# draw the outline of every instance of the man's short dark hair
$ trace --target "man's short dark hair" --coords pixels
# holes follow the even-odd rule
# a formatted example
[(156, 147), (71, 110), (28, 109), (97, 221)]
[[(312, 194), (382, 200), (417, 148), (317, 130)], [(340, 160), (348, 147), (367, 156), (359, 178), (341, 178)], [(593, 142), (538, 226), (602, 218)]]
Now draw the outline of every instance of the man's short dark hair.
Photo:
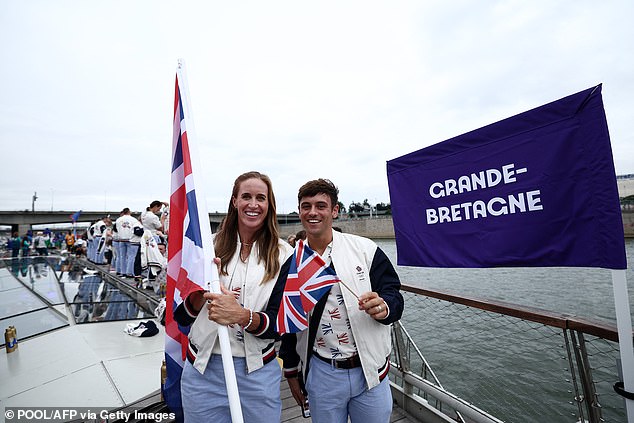
[(329, 180), (320, 178), (320, 179), (310, 181), (306, 183), (299, 189), (298, 196), (298, 204), (300, 204), (303, 197), (312, 197), (319, 194), (324, 194), (329, 196), (331, 200), (331, 206), (333, 207), (338, 204), (338, 195), (339, 191), (337, 187)]

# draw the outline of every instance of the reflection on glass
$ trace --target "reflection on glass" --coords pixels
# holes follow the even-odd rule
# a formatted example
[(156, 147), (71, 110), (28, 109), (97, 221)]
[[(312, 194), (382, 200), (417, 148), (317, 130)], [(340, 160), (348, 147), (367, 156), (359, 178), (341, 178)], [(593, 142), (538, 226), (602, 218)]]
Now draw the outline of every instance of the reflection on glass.
[[(99, 321), (124, 320), (129, 319), (153, 317), (153, 315), (149, 314), (139, 307), (135, 300), (125, 293), (121, 291), (115, 286), (108, 282), (103, 281), (100, 275), (84, 275), (82, 280), (77, 286), (76, 292), (71, 302), (71, 306), (77, 323), (83, 323)], [(69, 291), (72, 287), (65, 291), (67, 295)]]
[(50, 267), (49, 263), (45, 257), (37, 256), (17, 259), (12, 259), (10, 265), (12, 273), (39, 295), (52, 304), (63, 304), (64, 302), (57, 280), (54, 273)]
[(48, 308), (29, 313), (21, 314), (7, 319), (7, 322), (2, 321), (2, 326), (5, 327), (12, 325), (18, 329), (17, 335), (18, 340), (22, 339), (48, 331), (62, 327), (67, 326), (68, 322), (62, 317)]
[[(84, 266), (81, 262), (70, 260), (66, 257), (47, 256), (47, 257), (32, 256), (30, 257), (0, 260), (0, 275), (2, 279), (0, 286), (0, 322), (6, 326), (13, 325), (20, 329), (20, 337), (24, 338), (48, 331), (69, 324), (69, 319), (73, 319), (78, 323), (85, 323), (155, 317), (152, 313), (145, 311), (134, 298), (122, 291), (115, 285), (102, 279), (101, 274), (89, 275), (82, 273)], [(72, 314), (65, 318), (50, 307), (68, 302)]]
[(0, 319), (19, 314), (43, 308), (47, 306), (28, 289), (22, 286), (16, 288), (0, 291)]

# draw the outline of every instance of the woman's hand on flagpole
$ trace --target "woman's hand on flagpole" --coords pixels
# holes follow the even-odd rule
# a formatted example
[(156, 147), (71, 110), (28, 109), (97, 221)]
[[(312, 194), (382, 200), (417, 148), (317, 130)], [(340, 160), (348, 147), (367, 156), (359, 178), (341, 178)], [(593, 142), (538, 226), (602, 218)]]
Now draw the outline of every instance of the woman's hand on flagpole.
[(208, 318), (218, 324), (231, 326), (249, 321), (250, 316), (250, 312), (239, 304), (236, 298), (235, 293), (229, 290), (221, 284), (221, 293), (217, 294), (209, 292), (205, 292), (204, 296), (207, 300)]
[(382, 320), (386, 318), (389, 313), (389, 309), (386, 302), (380, 297), (378, 293), (374, 292), (368, 292), (359, 296), (359, 310), (365, 311), (371, 317), (376, 320)]

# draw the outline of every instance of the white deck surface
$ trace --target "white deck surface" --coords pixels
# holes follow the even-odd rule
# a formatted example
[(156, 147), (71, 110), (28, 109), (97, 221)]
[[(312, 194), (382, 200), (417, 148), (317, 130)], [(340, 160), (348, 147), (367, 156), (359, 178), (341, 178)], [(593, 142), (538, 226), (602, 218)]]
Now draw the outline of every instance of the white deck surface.
[(124, 406), (160, 389), (160, 370), (164, 354), (164, 328), (158, 324), (160, 332), (155, 336), (143, 338), (127, 335), (123, 330), (130, 321), (115, 321), (70, 326), (20, 342), (17, 350), (8, 354), (3, 347), (0, 357), (0, 407), (25, 406), (87, 407), (112, 408)]

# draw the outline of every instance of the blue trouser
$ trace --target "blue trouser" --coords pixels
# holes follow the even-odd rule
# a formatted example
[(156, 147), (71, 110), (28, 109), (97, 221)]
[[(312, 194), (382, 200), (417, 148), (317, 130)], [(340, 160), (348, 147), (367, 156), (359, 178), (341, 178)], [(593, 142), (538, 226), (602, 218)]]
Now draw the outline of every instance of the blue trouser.
[(110, 264), (111, 268), (117, 269), (118, 265), (119, 257), (119, 244), (120, 244), (119, 240), (114, 240), (113, 238), (112, 245), (112, 259)]
[(105, 259), (106, 244), (105, 246), (106, 239), (101, 236), (96, 238), (97, 242), (96, 243), (95, 257), (94, 261), (98, 264), (103, 264), (106, 262)]
[(93, 261), (94, 261), (95, 254), (96, 248), (96, 238), (93, 237), (93, 239), (89, 241), (89, 247), (87, 251), (87, 256), (88, 260)]
[(116, 265), (115, 269), (117, 274), (125, 274), (126, 264), (126, 258), (129, 241), (125, 241), (118, 241), (116, 245), (116, 257), (117, 255)]
[(123, 244), (127, 244), (127, 246), (123, 248), (125, 249), (125, 266), (122, 273), (128, 276), (135, 276), (134, 265), (137, 253), (141, 244), (128, 242), (129, 243), (121, 243)]
[[(184, 415), (187, 423), (207, 422), (222, 423), (231, 423), (231, 417), (221, 356), (213, 353), (204, 374), (200, 374), (187, 360), (181, 378), (181, 392)], [(281, 370), (277, 360), (273, 360), (259, 369), (247, 374), (245, 358), (233, 357), (233, 359), (244, 422), (256, 422), (268, 423), (281, 421), (281, 403), (280, 394)]]
[(89, 260), (93, 262), (97, 262), (97, 258), (98, 250), (101, 238), (101, 236), (95, 236), (92, 240), (92, 242), (89, 241), (89, 248), (87, 254)]
[(311, 417), (313, 423), (347, 423), (349, 415), (351, 423), (389, 423), (392, 410), (392, 399), (388, 377), (384, 378), (380, 384), (368, 390), (362, 368), (344, 369), (338, 369), (327, 363), (313, 357), (310, 361), (310, 370), (307, 377), (306, 386)]
[(92, 261), (93, 259), (94, 241), (94, 237), (93, 239), (89, 239), (87, 242), (86, 256), (88, 260)]

